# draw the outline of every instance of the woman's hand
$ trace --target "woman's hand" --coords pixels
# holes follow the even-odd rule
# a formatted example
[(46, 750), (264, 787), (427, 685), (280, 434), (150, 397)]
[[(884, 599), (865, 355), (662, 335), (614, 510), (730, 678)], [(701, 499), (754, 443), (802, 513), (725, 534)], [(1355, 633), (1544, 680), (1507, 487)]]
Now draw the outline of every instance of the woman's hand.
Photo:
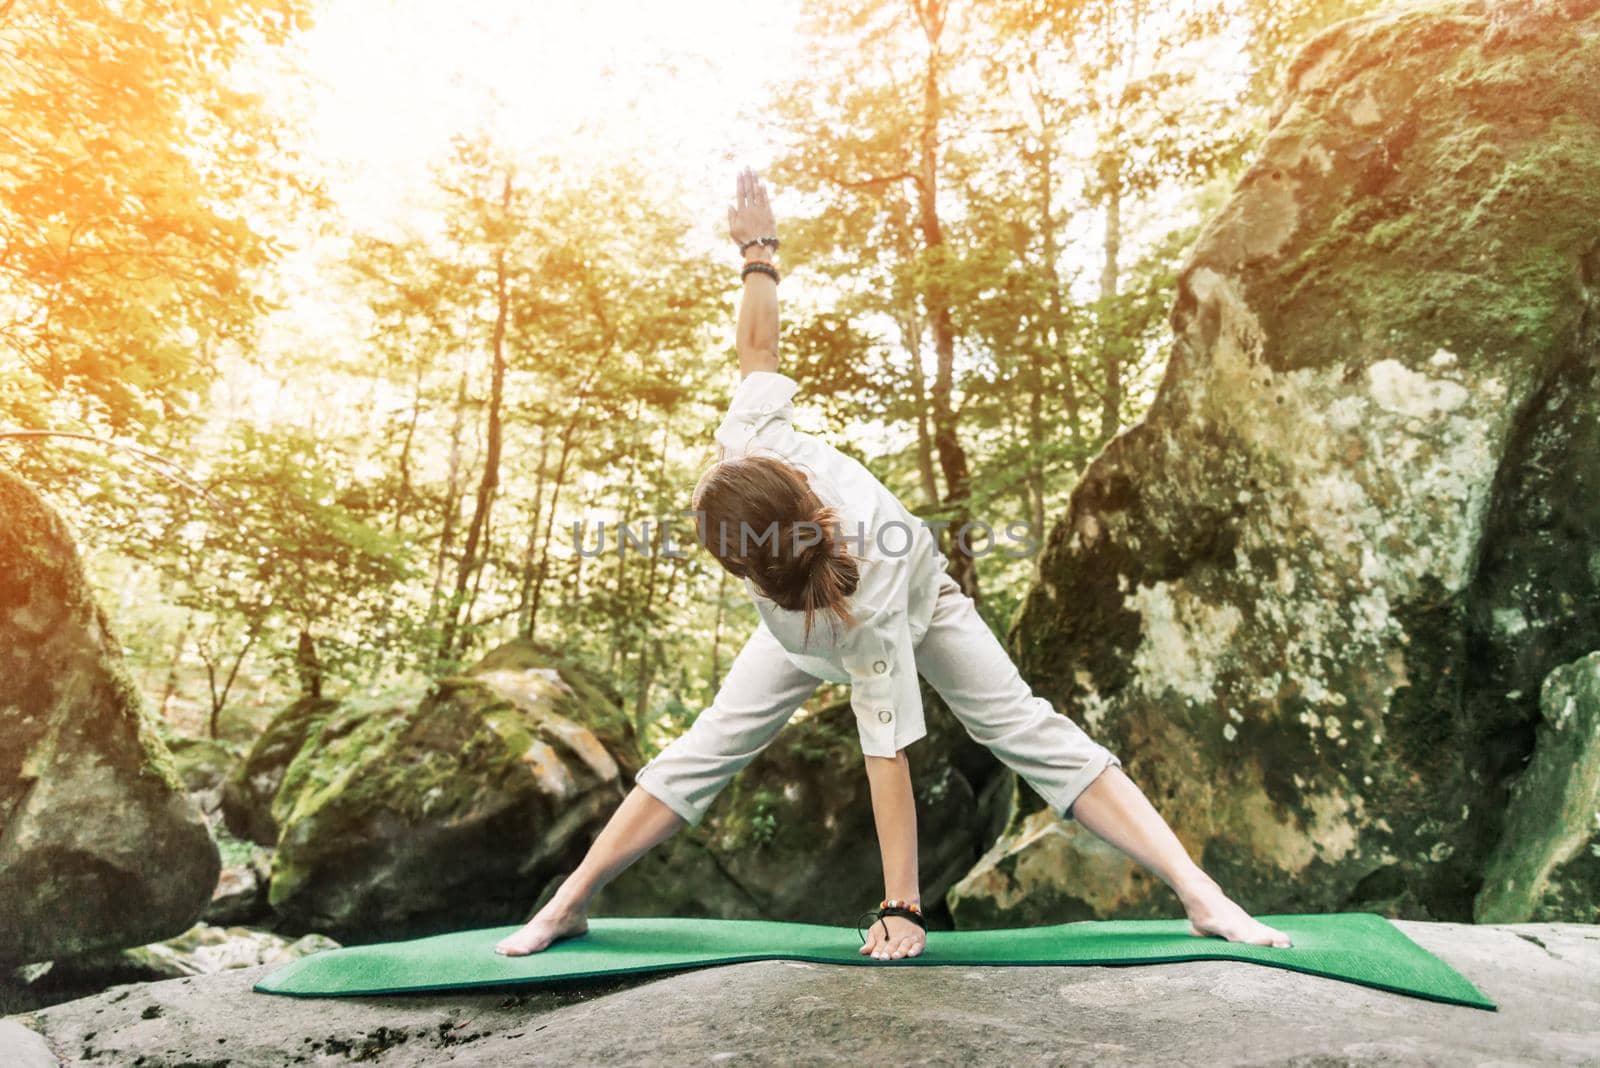
[(730, 234), (736, 243), (741, 244), (762, 237), (776, 236), (775, 221), (764, 184), (748, 166), (738, 176), (735, 203), (727, 209)]
[(873, 923), (859, 952), (863, 955), (882, 960), (921, 956), (926, 944), (926, 935), (923, 929), (911, 920), (898, 916), (889, 916)]

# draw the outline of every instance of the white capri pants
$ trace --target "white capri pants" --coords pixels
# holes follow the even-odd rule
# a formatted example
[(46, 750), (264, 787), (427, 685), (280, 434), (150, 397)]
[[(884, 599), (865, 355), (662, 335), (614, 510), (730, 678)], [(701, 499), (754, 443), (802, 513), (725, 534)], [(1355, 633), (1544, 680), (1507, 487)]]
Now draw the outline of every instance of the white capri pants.
[[(942, 574), (939, 594), (926, 632), (913, 648), (917, 668), (971, 736), (1027, 782), (1061, 817), (1070, 819), (1072, 806), (1081, 792), (1109, 765), (1121, 766), (1121, 760), (1030, 689), (1005, 650), (978, 613), (975, 603), (949, 574)], [(713, 700), (686, 732), (671, 742), (636, 774), (635, 783), (695, 826), (734, 775), (759, 755), (822, 681), (791, 663), (777, 639), (763, 626), (744, 644)]]

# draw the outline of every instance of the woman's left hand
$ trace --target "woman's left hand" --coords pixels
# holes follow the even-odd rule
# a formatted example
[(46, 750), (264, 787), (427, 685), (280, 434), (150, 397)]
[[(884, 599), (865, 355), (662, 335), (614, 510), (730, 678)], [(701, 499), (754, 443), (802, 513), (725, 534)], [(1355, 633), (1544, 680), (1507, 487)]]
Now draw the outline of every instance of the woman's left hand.
[(873, 922), (867, 934), (867, 941), (860, 949), (861, 954), (878, 959), (899, 959), (919, 956), (925, 947), (926, 933), (919, 925), (901, 916), (890, 916)]

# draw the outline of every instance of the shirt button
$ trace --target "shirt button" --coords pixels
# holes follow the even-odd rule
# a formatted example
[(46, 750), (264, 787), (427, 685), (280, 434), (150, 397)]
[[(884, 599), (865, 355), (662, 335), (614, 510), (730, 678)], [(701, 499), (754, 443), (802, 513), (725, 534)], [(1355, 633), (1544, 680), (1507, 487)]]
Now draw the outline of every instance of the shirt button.
[(884, 674), (887, 670), (887, 663), (883, 660), (878, 660), (873, 664), (873, 669), (876, 674)]
[(889, 723), (892, 719), (892, 711), (887, 708), (878, 709), (878, 717), (881, 723)]

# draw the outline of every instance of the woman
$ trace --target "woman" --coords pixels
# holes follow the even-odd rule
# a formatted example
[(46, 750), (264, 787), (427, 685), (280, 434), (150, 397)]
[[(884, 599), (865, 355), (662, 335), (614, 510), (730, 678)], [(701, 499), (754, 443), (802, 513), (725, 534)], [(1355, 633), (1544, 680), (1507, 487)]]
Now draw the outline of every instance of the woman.
[(791, 424), (794, 381), (777, 370), (778, 319), (775, 223), (763, 184), (748, 170), (740, 175), (728, 225), (746, 260), (736, 342), (742, 381), (716, 434), (724, 457), (702, 477), (694, 493), (700, 540), (728, 571), (743, 580), (763, 620), (733, 663), (711, 706), (635, 776), (635, 785), (574, 871), (532, 920), (494, 948), (504, 955), (527, 955), (587, 929), (586, 907), (593, 894), (649, 849), (703, 818), (713, 799), (772, 739), (823, 678), (849, 684), (869, 782), (887, 890), (860, 953), (882, 960), (918, 956), (926, 946), (917, 874), (916, 818), (906, 748), (926, 733), (917, 676), (925, 677), (969, 733), (1027, 781), (1061, 817), (1075, 820), (1159, 876), (1179, 895), (1193, 934), (1287, 948), (1288, 936), (1253, 919), (1199, 868), (1114, 755), (1031, 691), (968, 597), (949, 575), (931, 533), (865, 467)]

